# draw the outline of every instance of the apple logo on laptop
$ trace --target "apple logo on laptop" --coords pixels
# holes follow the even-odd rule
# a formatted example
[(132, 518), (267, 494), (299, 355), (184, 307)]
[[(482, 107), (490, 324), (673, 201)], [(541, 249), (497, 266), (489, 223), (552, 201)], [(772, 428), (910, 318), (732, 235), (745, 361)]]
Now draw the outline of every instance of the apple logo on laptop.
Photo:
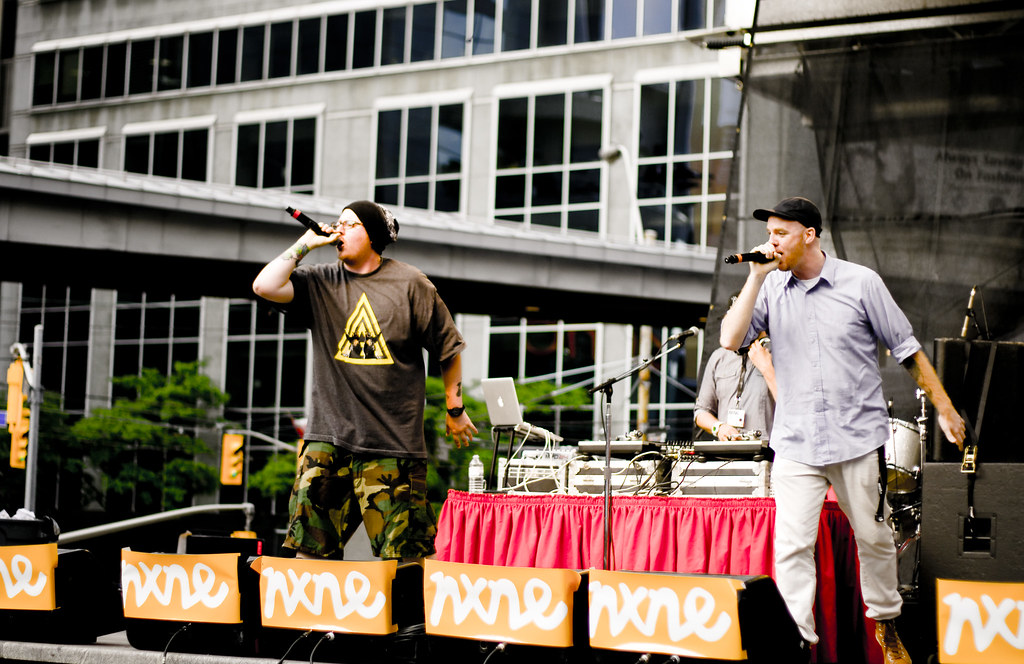
[(504, 407), (504, 402), (503, 398), (499, 396), (497, 400), (497, 403), (500, 409)]

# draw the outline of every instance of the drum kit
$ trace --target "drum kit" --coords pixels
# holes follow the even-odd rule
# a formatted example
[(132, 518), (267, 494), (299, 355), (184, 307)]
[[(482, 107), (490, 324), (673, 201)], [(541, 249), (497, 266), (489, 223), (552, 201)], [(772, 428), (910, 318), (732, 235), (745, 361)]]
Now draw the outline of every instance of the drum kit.
[(920, 413), (914, 423), (889, 417), (889, 436), (885, 444), (885, 454), (888, 487), (887, 500), (890, 509), (889, 520), (898, 554), (898, 575), (901, 594), (913, 593), (917, 589), (920, 547), (922, 460), (924, 456), (927, 418), (925, 392), (919, 388), (915, 393), (921, 405)]

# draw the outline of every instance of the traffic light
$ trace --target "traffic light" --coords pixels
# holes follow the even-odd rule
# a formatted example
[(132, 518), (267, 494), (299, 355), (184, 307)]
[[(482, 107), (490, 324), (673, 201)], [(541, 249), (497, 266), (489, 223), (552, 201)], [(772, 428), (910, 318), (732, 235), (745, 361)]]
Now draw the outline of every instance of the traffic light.
[(24, 469), (26, 465), (28, 441), (27, 437), (30, 427), (29, 409), (25, 405), (27, 398), (23, 391), (24, 371), (22, 361), (19, 357), (9, 367), (7, 373), (8, 390), (7, 409), (7, 417), (8, 429), (11, 436), (10, 467)]
[(241, 485), (243, 480), (244, 464), (244, 437), (239, 434), (223, 434), (222, 439), (221, 474), (221, 484), (226, 485)]

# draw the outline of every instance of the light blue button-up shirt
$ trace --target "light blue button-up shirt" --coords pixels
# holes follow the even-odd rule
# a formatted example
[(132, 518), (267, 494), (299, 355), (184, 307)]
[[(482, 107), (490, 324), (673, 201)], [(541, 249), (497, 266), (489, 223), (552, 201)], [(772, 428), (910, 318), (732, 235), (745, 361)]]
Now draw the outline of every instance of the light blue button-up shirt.
[(878, 360), (878, 341), (882, 342), (900, 363), (922, 349), (905, 314), (899, 308), (878, 274), (863, 266), (827, 256), (819, 278), (802, 282), (787, 271), (769, 272), (760, 289), (744, 344), (750, 343), (762, 329), (771, 337), (778, 393), (771, 446), (780, 457), (818, 466), (857, 458), (882, 446), (888, 435), (888, 417)]

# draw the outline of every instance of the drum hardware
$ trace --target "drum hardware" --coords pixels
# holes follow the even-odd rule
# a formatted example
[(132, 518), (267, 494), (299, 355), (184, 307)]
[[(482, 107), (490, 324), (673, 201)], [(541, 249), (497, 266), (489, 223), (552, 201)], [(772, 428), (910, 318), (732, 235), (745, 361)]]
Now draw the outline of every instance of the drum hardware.
[(920, 459), (922, 439), (919, 428), (915, 424), (894, 418), (889, 418), (890, 435), (885, 445), (885, 455), (889, 492), (900, 494), (911, 492), (917, 488), (920, 469)]

